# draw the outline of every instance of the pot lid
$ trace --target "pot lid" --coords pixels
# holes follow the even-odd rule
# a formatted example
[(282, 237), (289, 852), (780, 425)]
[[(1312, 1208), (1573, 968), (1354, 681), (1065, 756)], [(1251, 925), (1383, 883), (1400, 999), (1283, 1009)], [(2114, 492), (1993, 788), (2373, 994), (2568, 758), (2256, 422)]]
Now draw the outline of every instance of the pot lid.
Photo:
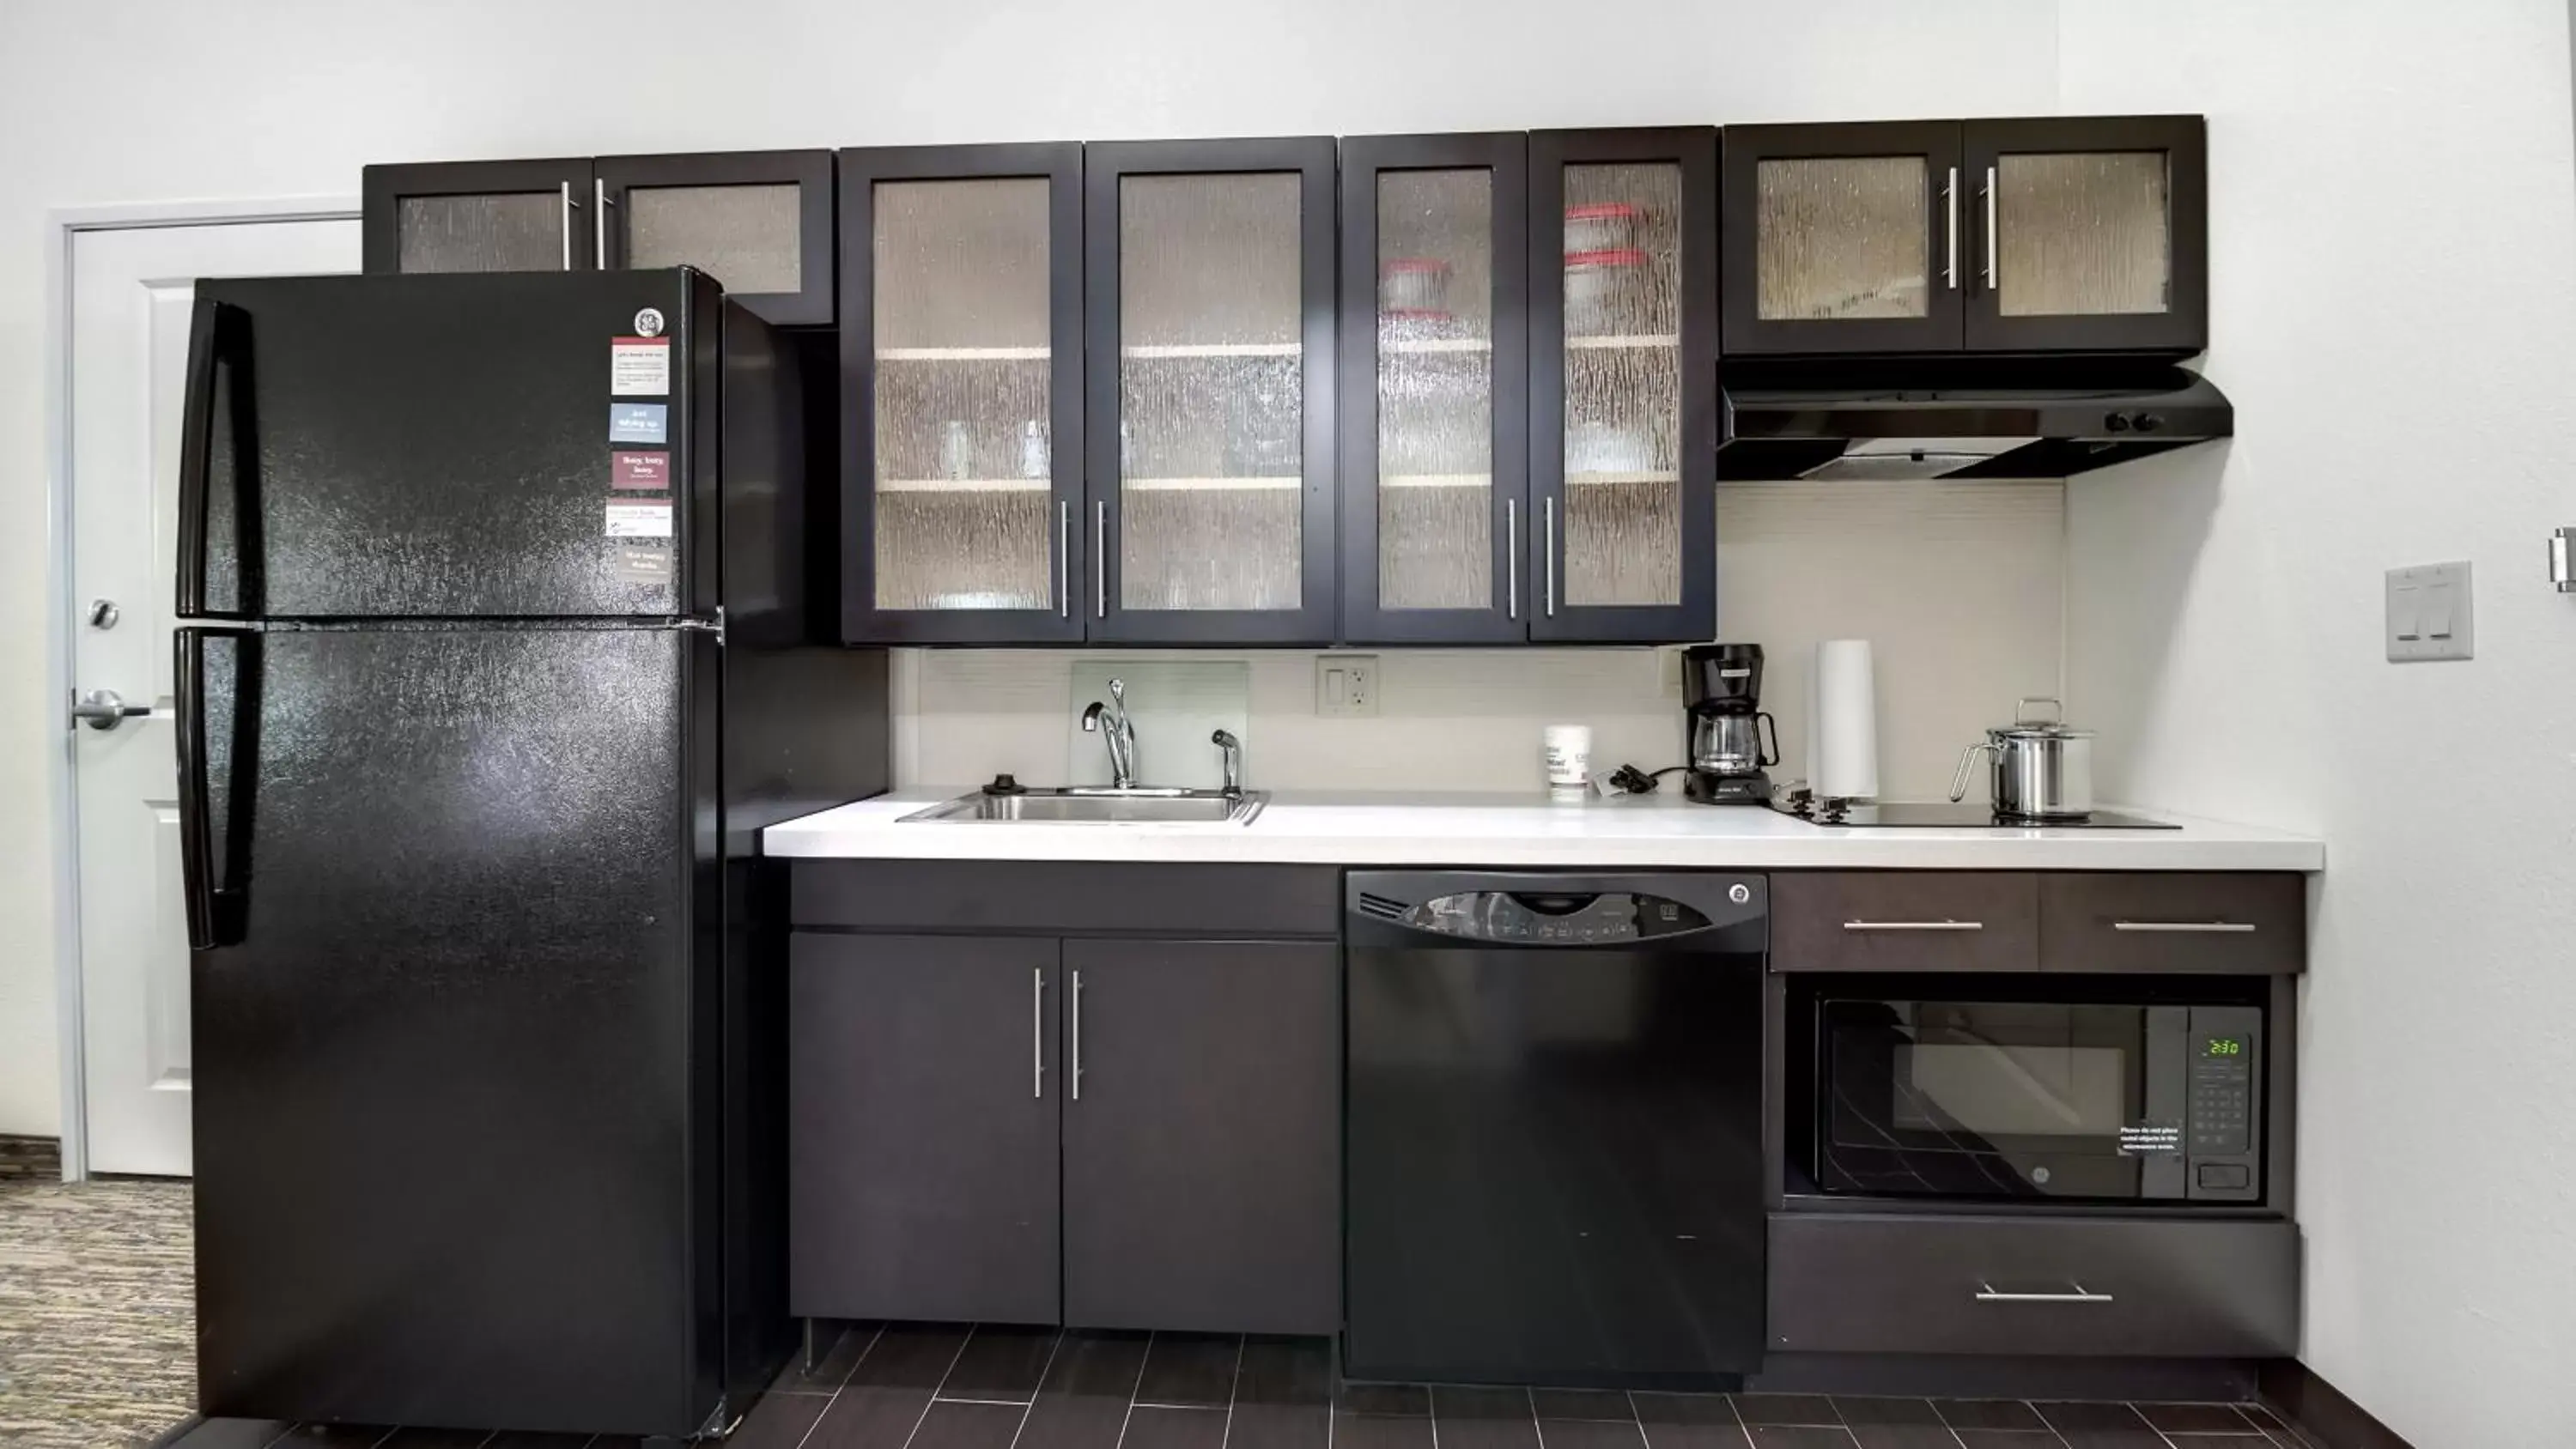
[(2011, 739), (2058, 739), (2091, 738), (2098, 732), (2071, 726), (2062, 719), (2062, 702), (2052, 697), (2025, 697), (2017, 702), (2015, 721), (2009, 725), (1990, 727), (1987, 732), (1990, 738), (1998, 742)]

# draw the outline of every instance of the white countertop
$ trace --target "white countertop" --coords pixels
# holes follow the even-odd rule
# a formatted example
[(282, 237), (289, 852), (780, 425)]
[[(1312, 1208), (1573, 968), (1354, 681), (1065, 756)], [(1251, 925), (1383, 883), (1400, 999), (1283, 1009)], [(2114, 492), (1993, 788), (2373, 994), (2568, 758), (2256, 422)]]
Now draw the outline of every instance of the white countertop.
[(979, 822), (899, 823), (900, 817), (973, 788), (916, 788), (844, 805), (765, 829), (764, 854), (788, 857), (1482, 866), (2319, 871), (2325, 862), (2322, 841), (2285, 832), (2195, 819), (2152, 810), (2131, 811), (2179, 823), (2182, 830), (2027, 828), (1820, 828), (1763, 808), (1701, 806), (1673, 791), (1560, 805), (1534, 794), (1277, 792), (1250, 825)]

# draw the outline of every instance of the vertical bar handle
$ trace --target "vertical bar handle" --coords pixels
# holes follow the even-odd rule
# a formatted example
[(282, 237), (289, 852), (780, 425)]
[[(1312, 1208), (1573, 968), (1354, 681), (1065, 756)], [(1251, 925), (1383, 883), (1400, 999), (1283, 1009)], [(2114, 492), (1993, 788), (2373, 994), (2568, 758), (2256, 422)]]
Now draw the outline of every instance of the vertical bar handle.
[(1095, 502), (1095, 605), (1096, 617), (1106, 619), (1106, 501)]
[(1517, 514), (1517, 500), (1506, 498), (1507, 547), (1507, 617), (1514, 620), (1518, 619), (1519, 553)]
[(1032, 1094), (1035, 1099), (1043, 1099), (1043, 992), (1044, 986), (1043, 967), (1032, 967)]
[(1944, 272), (1946, 286), (1954, 290), (1958, 287), (1958, 268), (1960, 201), (1958, 194), (1959, 167), (1948, 167), (1946, 182), (1943, 191), (1946, 213), (1946, 258)]
[(1059, 500), (1058, 572), (1059, 618), (1070, 618), (1070, 592), (1072, 585), (1070, 573), (1070, 501)]
[(1985, 194), (1984, 278), (1987, 291), (1991, 293), (1997, 289), (1998, 167), (1991, 165), (1986, 169)]
[(1550, 619), (1556, 615), (1557, 571), (1556, 547), (1555, 498), (1549, 497), (1543, 501), (1544, 516), (1543, 549), (1545, 580), (1545, 612)]
[(1071, 972), (1070, 1089), (1071, 1099), (1078, 1102), (1081, 1098), (1081, 1087), (1084, 1070), (1082, 1063), (1082, 1004), (1083, 984), (1082, 973), (1076, 969)]
[(604, 178), (594, 177), (594, 268), (607, 271), (609, 262), (608, 210), (612, 203), (607, 195)]
[[(178, 771), (178, 805), (183, 874), (183, 901), (190, 947), (199, 951), (240, 940), (241, 901), (225, 882), (241, 845), (232, 816), (245, 805), (228, 792), (224, 820), (215, 820), (209, 782), (210, 762), (204, 652), (208, 631), (184, 627), (174, 633), (174, 718)], [(232, 720), (236, 736), (244, 734), (241, 719), (257, 636), (227, 631), (217, 636), (232, 640), (235, 651), (232, 692), (225, 715)], [(219, 843), (225, 848), (221, 862), (216, 855)]]
[(176, 551), (177, 571), (176, 614), (182, 618), (201, 617), (205, 607), (205, 571), (214, 425), (214, 395), (223, 330), (223, 304), (202, 297), (193, 303), (188, 357), (184, 385)]
[(574, 271), (574, 212), (581, 204), (574, 199), (572, 183), (567, 179), (558, 183), (561, 213), (561, 259), (563, 272)]

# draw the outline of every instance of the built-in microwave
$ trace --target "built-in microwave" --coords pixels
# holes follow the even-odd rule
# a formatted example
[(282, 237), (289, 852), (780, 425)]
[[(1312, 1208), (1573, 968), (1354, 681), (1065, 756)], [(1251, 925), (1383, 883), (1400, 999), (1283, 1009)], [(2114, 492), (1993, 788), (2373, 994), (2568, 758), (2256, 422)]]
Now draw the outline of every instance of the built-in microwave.
[(1886, 977), (1810, 978), (1794, 997), (1795, 1018), (1813, 1033), (1792, 1056), (1812, 1135), (1788, 1134), (1816, 1188), (1829, 1195), (2239, 1205), (2264, 1201), (2267, 1010), (2260, 984), (2193, 978), (2067, 980), (2058, 985), (2036, 977)]

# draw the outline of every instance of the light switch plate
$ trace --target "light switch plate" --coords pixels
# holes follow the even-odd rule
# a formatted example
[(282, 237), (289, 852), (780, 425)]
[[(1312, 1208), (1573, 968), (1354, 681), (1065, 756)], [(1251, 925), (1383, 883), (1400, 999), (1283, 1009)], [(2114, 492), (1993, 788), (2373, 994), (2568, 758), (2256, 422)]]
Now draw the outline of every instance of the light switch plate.
[(1316, 713), (1320, 716), (1375, 716), (1379, 714), (1378, 697), (1379, 672), (1377, 656), (1357, 654), (1323, 654), (1316, 657)]
[(2388, 570), (2386, 577), (2386, 625), (2387, 657), (2392, 663), (2471, 659), (2474, 653), (2472, 568), (2466, 560)]

